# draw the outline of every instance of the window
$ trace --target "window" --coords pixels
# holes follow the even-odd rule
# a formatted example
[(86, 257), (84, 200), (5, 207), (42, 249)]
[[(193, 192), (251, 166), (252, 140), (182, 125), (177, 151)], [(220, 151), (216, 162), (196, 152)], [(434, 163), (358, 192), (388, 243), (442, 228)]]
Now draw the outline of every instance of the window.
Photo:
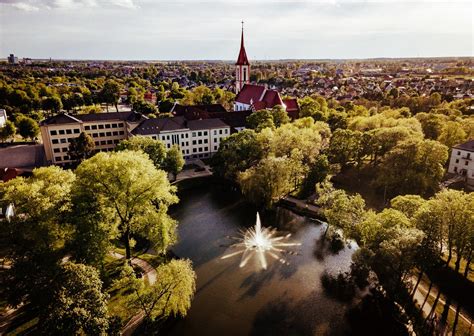
[(85, 130), (90, 130), (91, 128), (88, 124), (86, 127), (85, 125)]
[(100, 142), (99, 141), (95, 141), (95, 146), (99, 146), (100, 144)]
[(60, 142), (63, 143), (63, 144), (67, 142), (67, 140), (65, 139), (61, 139)]
[(113, 144), (117, 144), (120, 142), (118, 141), (120, 140), (116, 139), (112, 141), (115, 143)]
[(65, 148), (62, 148), (62, 152), (68, 152), (68, 148), (67, 147), (63, 147)]
[(207, 146), (206, 148), (205, 146), (204, 151), (207, 152), (209, 151)]
[(99, 124), (101, 125), (98, 125), (99, 130), (100, 129), (104, 129), (104, 125), (103, 124)]
[[(117, 136), (118, 135), (118, 131), (114, 131), (112, 132), (113, 136)], [(156, 140), (156, 137), (155, 138)]]
[(93, 137), (95, 138), (99, 136), (98, 135), (97, 133), (93, 133), (92, 136)]
[(105, 135), (104, 131), (103, 133), (102, 131), (100, 134), (100, 137), (104, 137)]
[(199, 139), (198, 142), (198, 144), (202, 144), (203, 143), (202, 139)]
[(119, 123), (118, 125), (119, 127), (123, 127), (125, 125), (123, 123)]
[(112, 127), (111, 126), (110, 124), (106, 124), (105, 127), (106, 128), (108, 129)]
[(228, 134), (228, 129), (225, 129), (224, 132), (224, 134)]
[(192, 137), (196, 137), (196, 132), (192, 132)]
[(218, 148), (218, 146), (214, 146), (214, 147), (215, 152)]
[(50, 135), (54, 136), (57, 135), (57, 131), (55, 130), (51, 130), (50, 133)]
[(206, 131), (204, 131), (204, 135), (207, 136), (208, 134), (208, 132)]
[(461, 152), (459, 151), (458, 150), (457, 155), (461, 155)]
[(458, 163), (459, 163), (459, 159), (456, 159), (455, 162)]
[(204, 143), (207, 144), (208, 143), (208, 139), (204, 139)]
[(170, 144), (167, 144), (167, 145), (168, 150), (171, 146)]
[(101, 140), (103, 141), (100, 141), (101, 146), (102, 145), (106, 145), (107, 142), (105, 140)]
[(112, 132), (106, 132), (106, 136), (112, 136)]
[(59, 153), (60, 151), (60, 149), (59, 148), (55, 148), (53, 151), (55, 152), (53, 153)]
[(62, 157), (58, 156), (59, 157), (55, 157), (55, 161), (62, 161)]
[(120, 131), (119, 133), (120, 135), (124, 135), (124, 131)]
[(167, 140), (170, 140), (170, 136), (168, 134), (166, 137)]
[(465, 161), (465, 165), (467, 166), (469, 162), (470, 161)]
[(111, 145), (112, 143), (113, 145), (113, 140), (107, 140), (107, 144)]
[(64, 130), (60, 130), (58, 131), (60, 135), (64, 135), (65, 133), (65, 131)]
[(92, 125), (91, 128), (93, 130), (97, 130), (97, 125)]
[(66, 134), (72, 134), (72, 130), (71, 129), (67, 129), (66, 132)]
[(458, 168), (455, 166), (454, 168), (454, 172), (457, 172)]
[(184, 138), (184, 133), (181, 133), (180, 137), (183, 138)]
[(69, 160), (69, 156), (66, 155), (66, 157), (65, 155), (63, 159), (65, 160)]
[(193, 153), (196, 153), (197, 149), (195, 148), (193, 148)]
[(59, 142), (59, 140), (57, 139), (53, 139), (52, 142), (54, 144), (58, 144)]
[(216, 135), (217, 134), (217, 130), (214, 130), (214, 133), (212, 134)]
[(219, 134), (222, 134), (222, 129), (220, 129), (219, 132)]
[(202, 132), (198, 132), (198, 136), (202, 136)]
[(117, 126), (116, 122), (115, 124), (114, 122), (112, 125), (112, 128), (116, 128)]
[(74, 133), (76, 134), (80, 133), (80, 129), (74, 129)]

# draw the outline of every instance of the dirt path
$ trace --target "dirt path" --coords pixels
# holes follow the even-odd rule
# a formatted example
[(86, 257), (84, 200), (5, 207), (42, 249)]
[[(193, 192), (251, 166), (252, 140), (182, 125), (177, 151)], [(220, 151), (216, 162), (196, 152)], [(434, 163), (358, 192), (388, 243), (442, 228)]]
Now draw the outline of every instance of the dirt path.
[[(157, 273), (154, 267), (150, 265), (147, 261), (136, 257), (131, 258), (131, 264), (143, 270), (144, 274), (144, 278), (148, 283), (149, 285), (153, 285), (157, 279)], [(122, 331), (122, 335), (129, 336), (133, 334), (133, 333), (141, 323), (145, 316), (143, 310), (130, 319), (127, 324), (123, 327)], [(110, 252), (111, 256), (117, 259), (123, 259), (126, 257), (119, 253), (115, 252)]]

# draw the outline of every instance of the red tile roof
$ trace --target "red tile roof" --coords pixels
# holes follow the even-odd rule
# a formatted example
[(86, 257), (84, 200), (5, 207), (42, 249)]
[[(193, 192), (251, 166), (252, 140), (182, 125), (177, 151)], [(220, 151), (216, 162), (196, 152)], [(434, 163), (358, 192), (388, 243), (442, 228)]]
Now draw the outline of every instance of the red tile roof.
[(267, 89), (263, 86), (259, 85), (248, 84), (245, 84), (242, 89), (238, 94), (235, 99), (236, 102), (242, 103), (244, 104), (251, 105), (251, 100), (253, 104), (254, 104), (260, 101), (260, 99), (265, 91)]
[(272, 108), (277, 105), (283, 105), (283, 103), (280, 96), (278, 92), (274, 90), (267, 90), (262, 100), (266, 103), (267, 108)]

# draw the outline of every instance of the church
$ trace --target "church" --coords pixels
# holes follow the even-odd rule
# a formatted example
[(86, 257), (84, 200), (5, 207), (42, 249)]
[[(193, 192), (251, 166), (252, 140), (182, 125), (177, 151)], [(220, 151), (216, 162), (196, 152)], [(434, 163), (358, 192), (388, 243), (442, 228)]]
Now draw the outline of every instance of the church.
[(256, 111), (264, 109), (270, 109), (277, 105), (283, 106), (286, 110), (291, 119), (298, 118), (299, 110), (298, 104), (296, 99), (282, 99), (278, 91), (269, 88), (263, 85), (250, 84), (250, 66), (244, 44), (244, 35), (243, 22), (242, 27), (240, 49), (236, 64), (235, 65), (235, 90), (236, 96), (234, 106), (234, 111), (247, 111), (249, 110)]

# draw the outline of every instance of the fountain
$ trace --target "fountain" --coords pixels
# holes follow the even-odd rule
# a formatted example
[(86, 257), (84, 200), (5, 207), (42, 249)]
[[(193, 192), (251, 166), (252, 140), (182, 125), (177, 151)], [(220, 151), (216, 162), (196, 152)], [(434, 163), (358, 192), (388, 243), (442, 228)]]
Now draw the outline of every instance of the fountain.
[(239, 250), (225, 255), (220, 259), (225, 259), (242, 254), (241, 261), (239, 265), (240, 267), (244, 267), (253, 256), (256, 255), (263, 269), (267, 269), (267, 255), (283, 264), (289, 264), (283, 257), (282, 254), (296, 254), (295, 252), (287, 250), (288, 247), (302, 245), (299, 243), (289, 243), (288, 240), (291, 236), (291, 233), (284, 236), (277, 236), (278, 231), (274, 228), (262, 228), (259, 214), (257, 211), (256, 223), (254, 227), (243, 231), (242, 229), (239, 236), (235, 237), (227, 237), (237, 242), (230, 245), (229, 247), (238, 249)]

